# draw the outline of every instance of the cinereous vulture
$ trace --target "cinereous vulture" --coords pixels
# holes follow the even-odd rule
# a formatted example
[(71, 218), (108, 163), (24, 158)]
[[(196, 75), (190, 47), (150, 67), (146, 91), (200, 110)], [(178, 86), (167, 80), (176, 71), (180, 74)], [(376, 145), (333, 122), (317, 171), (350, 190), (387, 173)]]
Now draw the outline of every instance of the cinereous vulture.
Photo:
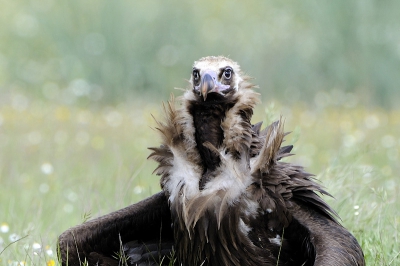
[(202, 58), (194, 63), (190, 80), (190, 87), (179, 99), (179, 108), (173, 98), (164, 106), (165, 114), (164, 121), (156, 123), (162, 142), (161, 146), (151, 148), (150, 158), (158, 163), (155, 173), (160, 176), (161, 192), (128, 207), (70, 228), (59, 237), (59, 257), (63, 265), (117, 265), (246, 265), (251, 266), (272, 265), (365, 265), (362, 249), (351, 233), (338, 223), (336, 214), (319, 195), (330, 195), (301, 166), (281, 161), (284, 157), (289, 156), (292, 146), (281, 146), (285, 135), (282, 118), (261, 130), (261, 123), (251, 124), (253, 110), (259, 101), (259, 94), (255, 92), (248, 76), (244, 75), (236, 62), (221, 56), (211, 57)]

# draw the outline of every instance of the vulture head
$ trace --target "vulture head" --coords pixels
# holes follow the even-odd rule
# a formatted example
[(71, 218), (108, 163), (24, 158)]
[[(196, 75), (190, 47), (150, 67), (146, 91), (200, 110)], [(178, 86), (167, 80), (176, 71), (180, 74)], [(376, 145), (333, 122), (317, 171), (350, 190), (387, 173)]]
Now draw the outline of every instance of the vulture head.
[(160, 133), (161, 145), (152, 148), (149, 157), (158, 163), (155, 173), (160, 176), (161, 192), (136, 204), (69, 229), (59, 237), (60, 257), (63, 265), (79, 265), (86, 260), (91, 265), (142, 265), (169, 265), (172, 261), (177, 265), (245, 265), (249, 266), (270, 265), (365, 265), (362, 250), (354, 237), (336, 221), (337, 215), (319, 195), (331, 195), (299, 165), (283, 162), (282, 158), (289, 156), (292, 146), (282, 146), (285, 134), (282, 118), (261, 130), (262, 123), (252, 124), (251, 120), (255, 106), (259, 101), (259, 96), (236, 62), (222, 56), (202, 58), (194, 63), (189, 87), (177, 101), (173, 98), (164, 106), (165, 118), (157, 123), (157, 129)]
[(194, 91), (203, 97), (204, 101), (206, 100), (209, 93), (217, 93), (221, 95), (225, 95), (229, 92), (238, 90), (240, 82), (244, 79), (241, 78), (240, 66), (235, 62), (227, 58), (219, 56), (221, 57), (208, 57), (202, 58), (194, 63), (192, 73), (190, 80)]

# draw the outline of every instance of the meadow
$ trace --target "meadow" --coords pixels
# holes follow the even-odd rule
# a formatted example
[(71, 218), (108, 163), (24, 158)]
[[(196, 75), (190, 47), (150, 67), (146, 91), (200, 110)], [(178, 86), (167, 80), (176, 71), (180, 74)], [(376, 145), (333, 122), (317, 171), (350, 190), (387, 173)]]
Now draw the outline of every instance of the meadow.
[(400, 133), (400, 49), (399, 18), (400, 0), (326, 1), (305, 0), (267, 1), (205, 1), (200, 5), (193, 1), (141, 1), (73, 0), (65, 1), (43, 0), (2, 1), (0, 16), (0, 265), (58, 265), (56, 252), (57, 238), (67, 228), (134, 203), (160, 190), (158, 177), (152, 174), (155, 163), (147, 160), (148, 148), (159, 144), (152, 115), (162, 117), (161, 101), (166, 100), (173, 87), (185, 87), (193, 61), (208, 55), (225, 55), (239, 62), (245, 72), (257, 79), (264, 101), (255, 109), (254, 122), (263, 121), (266, 125), (282, 116), (286, 119), (287, 143), (294, 144), (295, 155), (286, 159), (300, 164), (313, 173), (335, 198), (325, 198), (341, 216), (343, 225), (351, 230), (362, 245), (368, 265), (400, 265), (399, 231), (400, 215), (399, 185)]
[[(56, 251), (58, 235), (68, 228), (92, 218), (132, 204), (160, 190), (157, 176), (151, 173), (156, 164), (145, 159), (149, 153), (147, 147), (158, 145), (159, 141), (156, 131), (151, 128), (156, 125), (151, 115), (162, 118), (161, 103), (157, 101), (141, 100), (105, 106), (91, 106), (65, 105), (42, 99), (30, 98), (20, 93), (9, 95), (9, 100), (0, 104), (0, 265), (58, 265)], [(337, 97), (337, 92), (333, 91), (319, 96), (318, 104), (313, 105), (297, 104), (290, 107), (278, 102), (265, 101), (256, 108), (253, 122), (264, 121), (264, 126), (282, 116), (286, 119), (285, 129), (292, 132), (287, 138), (286, 143), (294, 144), (294, 156), (287, 159), (305, 166), (308, 171), (312, 172), (335, 198), (325, 198), (340, 215), (343, 224), (356, 236), (364, 251), (367, 265), (400, 265), (400, 213), (399, 188), (400, 112), (364, 107), (352, 101), (352, 97)]]

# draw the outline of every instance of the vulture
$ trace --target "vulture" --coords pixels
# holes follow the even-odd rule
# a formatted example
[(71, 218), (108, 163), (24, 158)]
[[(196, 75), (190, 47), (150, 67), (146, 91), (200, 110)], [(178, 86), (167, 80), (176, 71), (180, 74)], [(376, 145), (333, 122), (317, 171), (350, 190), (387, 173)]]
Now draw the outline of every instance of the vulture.
[(292, 145), (282, 146), (286, 135), (282, 118), (263, 129), (261, 123), (252, 124), (251, 120), (254, 108), (259, 101), (259, 94), (254, 89), (249, 77), (244, 74), (237, 63), (223, 56), (208, 56), (200, 59), (194, 63), (189, 82), (190, 86), (176, 101), (172, 95), (170, 102), (164, 104), (165, 118), (157, 123), (157, 129), (161, 137), (161, 146), (148, 148), (152, 151), (149, 157), (158, 163), (155, 173), (160, 176), (160, 183), (162, 191), (135, 204), (68, 229), (58, 239), (59, 248), (58, 255), (62, 265), (232, 265), (260, 266), (265, 265), (365, 265), (363, 251), (354, 236), (339, 223), (337, 213), (322, 199), (321, 195), (331, 195), (303, 167), (280, 160), (291, 155)]

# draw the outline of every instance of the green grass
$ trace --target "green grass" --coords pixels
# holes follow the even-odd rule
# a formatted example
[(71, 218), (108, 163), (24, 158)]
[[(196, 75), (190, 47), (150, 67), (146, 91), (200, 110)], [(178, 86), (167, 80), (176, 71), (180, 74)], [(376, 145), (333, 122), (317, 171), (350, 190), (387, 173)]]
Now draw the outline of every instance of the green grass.
[[(265, 1), (205, 1), (200, 5), (190, 1), (171, 1), (155, 0), (143, 2), (138, 1), (76, 0), (63, 1), (45, 0), (15, 0), (2, 2), (0, 13), (0, 93), (21, 90), (30, 95), (52, 97), (60, 93), (62, 102), (70, 102), (80, 98), (70, 94), (71, 90), (96, 101), (117, 102), (132, 96), (132, 91), (168, 97), (170, 87), (186, 85), (184, 78), (188, 78), (193, 61), (208, 55), (226, 55), (239, 62), (243, 70), (257, 78), (257, 83), (267, 90), (269, 97), (284, 99), (288, 104), (311, 100), (319, 93), (335, 89), (356, 95), (363, 104), (371, 104), (396, 108), (400, 99), (400, 77), (399, 18), (400, 0), (374, 0), (352, 1), (346, 0), (324, 1), (307, 0)], [(83, 80), (86, 85), (81, 91), (76, 84)]]
[[(68, 228), (86, 220), (121, 208), (159, 191), (158, 177), (152, 174), (155, 164), (145, 159), (149, 153), (146, 147), (158, 145), (159, 141), (157, 134), (151, 127), (156, 125), (151, 116), (161, 117), (161, 102), (145, 103), (133, 102), (112, 107), (86, 108), (54, 104), (49, 101), (34, 100), (13, 95), (12, 101), (0, 104), (0, 253), (0, 265), (56, 265), (56, 242), (58, 235)], [(399, 233), (400, 213), (399, 186), (400, 112), (366, 108), (346, 104), (321, 106), (312, 109), (303, 105), (291, 106), (264, 104), (257, 107), (253, 122), (263, 121), (268, 122), (278, 118), (281, 113), (286, 119), (286, 131), (292, 131), (285, 142), (295, 144), (294, 155), (290, 160), (304, 165), (324, 184), (335, 199), (326, 198), (341, 217), (344, 225), (356, 236), (363, 248), (368, 265), (400, 265)]]
[[(327, 200), (339, 212), (344, 224), (357, 236), (364, 249), (368, 265), (400, 265), (398, 225), (400, 219), (399, 186), (400, 112), (362, 107), (371, 105), (397, 110), (400, 97), (398, 13), (400, 1), (392, 0), (383, 1), (375, 0), (354, 1), (342, 0), (317, 2), (313, 0), (295, 1), (205, 1), (203, 5), (179, 1), (141, 1), (72, 0), (61, 2), (50, 0), (18, 0), (1, 2), (0, 15), (0, 265), (15, 265), (23, 261), (32, 266), (54, 262), (57, 236), (69, 227), (133, 203), (159, 190), (158, 178), (151, 174), (155, 164), (146, 160), (149, 147), (159, 143), (150, 113), (160, 118), (160, 101), (151, 99), (149, 104), (135, 103), (136, 95), (166, 99), (172, 87), (186, 86), (192, 62), (205, 55), (226, 55), (239, 62), (245, 72), (257, 78), (255, 84), (261, 84), (263, 97), (280, 99), (286, 105), (278, 104), (258, 107), (254, 121), (274, 121), (281, 113), (286, 119), (286, 129), (293, 132), (287, 139), (287, 143), (294, 143), (296, 156), (287, 159), (303, 164), (316, 175), (336, 198)], [(131, 102), (109, 107), (103, 105), (120, 102)]]

